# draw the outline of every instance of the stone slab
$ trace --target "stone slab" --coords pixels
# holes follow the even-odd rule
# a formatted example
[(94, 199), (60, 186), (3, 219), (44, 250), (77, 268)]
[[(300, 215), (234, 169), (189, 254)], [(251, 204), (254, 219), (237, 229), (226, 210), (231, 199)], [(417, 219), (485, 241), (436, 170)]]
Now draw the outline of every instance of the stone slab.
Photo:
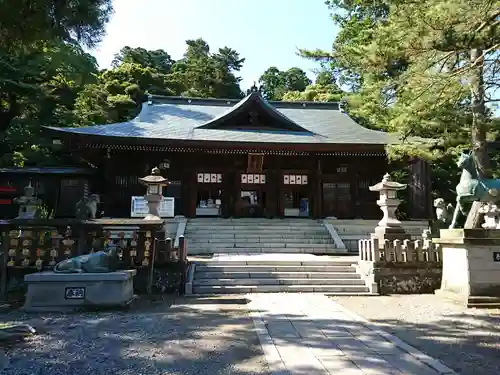
[(136, 270), (126, 270), (122, 271), (105, 273), (57, 273), (49, 271), (29, 274), (25, 275), (24, 280), (26, 283), (43, 282), (71, 282), (78, 281), (76, 282), (91, 281), (125, 281), (133, 278), (137, 272)]
[(24, 308), (28, 312), (46, 312), (50, 311), (63, 312), (85, 308), (122, 307), (127, 305), (134, 299), (133, 286), (133, 278), (136, 274), (137, 270), (126, 270), (108, 273), (89, 273), (59, 274), (51, 272), (45, 272), (26, 275), (25, 282), (28, 288)]
[(272, 374), (348, 374), (365, 375), (408, 374), (417, 375), (456, 374), (454, 371), (395, 337), (377, 328), (377, 326), (352, 313), (323, 295), (291, 295), (275, 294), (269, 295), (257, 294), (247, 296), (250, 311)]

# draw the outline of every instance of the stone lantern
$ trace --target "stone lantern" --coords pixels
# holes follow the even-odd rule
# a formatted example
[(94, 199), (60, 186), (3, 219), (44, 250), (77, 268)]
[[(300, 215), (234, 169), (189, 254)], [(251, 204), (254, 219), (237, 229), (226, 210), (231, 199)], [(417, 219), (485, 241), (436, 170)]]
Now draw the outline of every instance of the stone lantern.
[(34, 189), (30, 180), (28, 185), (24, 189), (24, 196), (19, 197), (14, 199), (14, 203), (19, 204), (19, 212), (17, 218), (24, 219), (31, 219), (36, 218), (39, 214), (39, 210), (41, 203), (42, 205), (42, 200), (37, 198), (33, 196), (34, 194)]
[(369, 187), (370, 191), (374, 191), (379, 192), (380, 195), (377, 203), (383, 213), (383, 217), (380, 221), (375, 229), (374, 235), (379, 238), (380, 244), (383, 244), (384, 240), (405, 239), (410, 238), (410, 236), (406, 234), (401, 222), (396, 218), (396, 210), (401, 202), (397, 197), (397, 191), (406, 189), (407, 185), (392, 181), (390, 176), (387, 172), (383, 177), (382, 181), (373, 186)]
[(162, 199), (163, 199), (162, 190), (163, 187), (168, 185), (168, 180), (160, 175), (160, 169), (156, 167), (152, 169), (151, 175), (139, 179), (140, 183), (147, 187), (146, 195), (144, 196), (148, 207), (149, 213), (145, 216), (144, 220), (156, 220), (161, 219), (160, 214), (160, 207)]

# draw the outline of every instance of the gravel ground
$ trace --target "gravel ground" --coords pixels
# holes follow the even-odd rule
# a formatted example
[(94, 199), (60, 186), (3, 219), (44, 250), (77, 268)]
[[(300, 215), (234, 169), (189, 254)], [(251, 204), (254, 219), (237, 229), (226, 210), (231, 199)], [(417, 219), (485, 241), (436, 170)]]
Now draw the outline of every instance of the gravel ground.
[(0, 374), (11, 375), (54, 375), (65, 374), (76, 375), (104, 374), (123, 375), (157, 374), (166, 375), (216, 375), (221, 374), (244, 375), (268, 375), (269, 371), (257, 337), (254, 331), (252, 319), (247, 314), (244, 299), (222, 297), (218, 298), (191, 298), (174, 301), (140, 301), (127, 312), (103, 312), (61, 315), (22, 315), (18, 312), (0, 315), (0, 322), (25, 322), (33, 325), (41, 334), (5, 350), (10, 363)]
[(485, 375), (500, 374), (500, 310), (496, 309), (489, 310), (469, 309), (454, 303), (446, 302), (434, 295), (410, 295), (406, 296), (352, 297), (331, 297), (336, 301), (353, 312), (379, 325), (382, 329), (395, 335), (404, 341), (431, 356), (440, 360), (445, 364), (463, 375)]

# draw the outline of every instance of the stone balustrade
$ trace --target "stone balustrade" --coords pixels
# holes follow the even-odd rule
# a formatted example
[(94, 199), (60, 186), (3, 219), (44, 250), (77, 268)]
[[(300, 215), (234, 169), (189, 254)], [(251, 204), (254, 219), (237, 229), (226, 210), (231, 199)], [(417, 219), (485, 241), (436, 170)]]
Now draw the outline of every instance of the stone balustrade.
[(378, 238), (371, 239), (362, 239), (358, 241), (359, 257), (359, 261), (364, 261), (380, 263), (442, 263), (442, 255), (441, 248), (438, 244), (434, 244), (430, 238), (424, 238), (420, 240), (406, 240), (402, 241), (397, 239), (393, 241), (385, 240), (381, 247)]
[(440, 245), (432, 242), (429, 231), (424, 231), (423, 238), (418, 240), (386, 240), (381, 244), (377, 238), (359, 240), (359, 259), (357, 269), (372, 292), (383, 294), (408, 294), (433, 293), (440, 286), (442, 274), (442, 250)]

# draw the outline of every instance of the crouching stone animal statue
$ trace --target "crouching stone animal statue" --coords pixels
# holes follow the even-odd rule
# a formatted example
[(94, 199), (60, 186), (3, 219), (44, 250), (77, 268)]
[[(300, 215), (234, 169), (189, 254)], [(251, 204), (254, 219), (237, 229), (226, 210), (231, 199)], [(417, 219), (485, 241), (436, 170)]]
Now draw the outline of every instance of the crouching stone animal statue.
[(113, 249), (114, 250), (96, 252), (75, 257), (64, 260), (56, 264), (52, 270), (56, 273), (105, 273), (117, 271), (119, 267), (119, 257), (117, 251)]

